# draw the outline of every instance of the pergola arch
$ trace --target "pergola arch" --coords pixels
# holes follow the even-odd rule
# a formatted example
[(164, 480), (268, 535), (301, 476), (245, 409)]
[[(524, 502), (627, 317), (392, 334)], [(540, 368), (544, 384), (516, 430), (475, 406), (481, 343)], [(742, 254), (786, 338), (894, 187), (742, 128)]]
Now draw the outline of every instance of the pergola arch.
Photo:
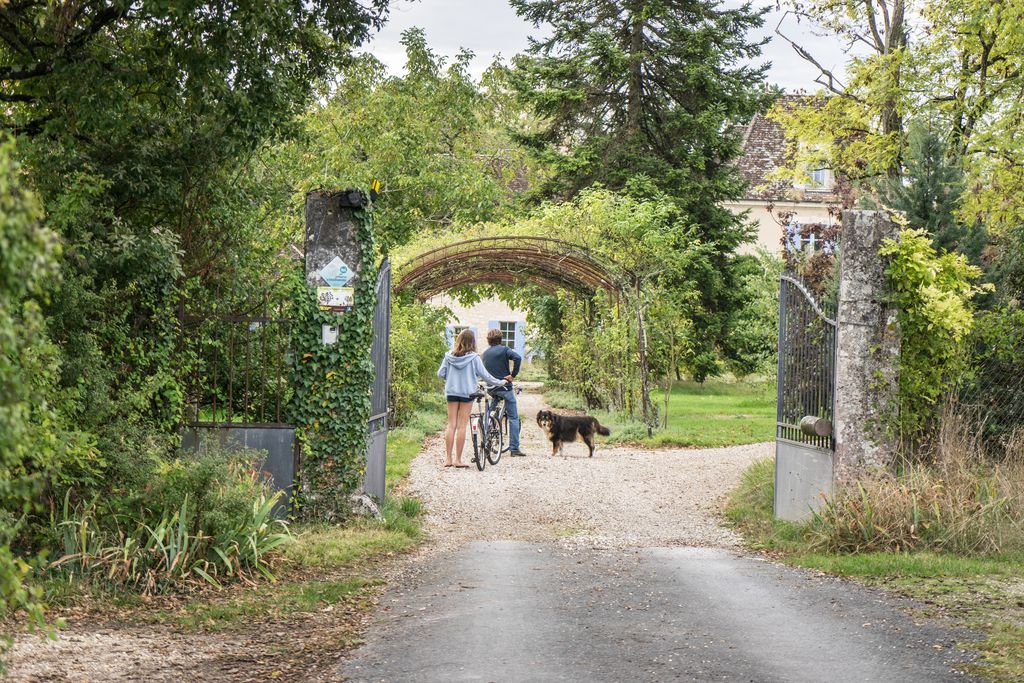
[(608, 267), (596, 259), (582, 246), (555, 238), (524, 236), (501, 236), (476, 238), (455, 242), (420, 254), (399, 268), (395, 292), (411, 290), (417, 298), (423, 300), (450, 289), (473, 284), (514, 284), (529, 283), (549, 291), (564, 289), (589, 296), (602, 289), (617, 297), (621, 288)]

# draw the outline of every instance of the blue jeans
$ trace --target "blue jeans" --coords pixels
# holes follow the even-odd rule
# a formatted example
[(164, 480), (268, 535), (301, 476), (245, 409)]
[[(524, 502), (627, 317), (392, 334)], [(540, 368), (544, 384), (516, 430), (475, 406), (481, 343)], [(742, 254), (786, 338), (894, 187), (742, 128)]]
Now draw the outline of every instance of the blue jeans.
[(491, 408), (493, 410), (497, 408), (499, 398), (505, 401), (505, 409), (509, 424), (509, 447), (511, 451), (519, 451), (520, 421), (515, 394), (512, 390), (503, 389), (505, 390), (493, 390), (490, 392), (493, 397)]

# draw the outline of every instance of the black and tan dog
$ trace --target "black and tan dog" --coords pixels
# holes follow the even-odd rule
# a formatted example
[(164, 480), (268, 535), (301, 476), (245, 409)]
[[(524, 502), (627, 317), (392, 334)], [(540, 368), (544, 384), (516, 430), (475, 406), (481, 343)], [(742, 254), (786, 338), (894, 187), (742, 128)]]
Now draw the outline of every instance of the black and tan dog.
[(546, 410), (537, 412), (537, 424), (546, 434), (552, 443), (552, 455), (561, 454), (564, 443), (576, 441), (578, 435), (588, 445), (590, 453), (588, 457), (593, 457), (594, 449), (594, 432), (606, 436), (610, 435), (610, 430), (600, 424), (596, 418), (588, 416), (572, 416), (560, 415)]

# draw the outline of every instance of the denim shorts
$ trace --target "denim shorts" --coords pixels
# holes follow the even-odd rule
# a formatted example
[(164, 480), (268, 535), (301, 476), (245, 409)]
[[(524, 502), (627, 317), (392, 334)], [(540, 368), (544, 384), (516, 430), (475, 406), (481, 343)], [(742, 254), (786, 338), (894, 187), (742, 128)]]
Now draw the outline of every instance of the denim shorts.
[(473, 399), (468, 397), (455, 396), (451, 395), (447, 395), (446, 398), (448, 403), (472, 403)]

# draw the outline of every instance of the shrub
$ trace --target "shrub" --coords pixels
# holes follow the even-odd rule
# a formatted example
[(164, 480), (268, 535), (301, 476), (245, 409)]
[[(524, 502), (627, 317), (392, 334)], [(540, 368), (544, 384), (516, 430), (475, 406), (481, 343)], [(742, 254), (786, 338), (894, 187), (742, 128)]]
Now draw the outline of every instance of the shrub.
[(391, 333), (390, 342), (391, 346), (392, 372), (390, 391), (391, 422), (394, 427), (403, 424), (413, 415), (419, 397), (425, 391), (435, 386), (436, 372), (440, 361), (447, 349), (444, 332), (449, 313), (420, 302), (398, 299), (392, 305)]
[(274, 550), (290, 538), (286, 525), (270, 515), (281, 494), (272, 494), (246, 457), (216, 453), (193, 458), (180, 458), (163, 464), (152, 473), (152, 480), (128, 511), (120, 511), (100, 499), (74, 505), (70, 492), (65, 497), (61, 510), (52, 523), (64, 552), (50, 567), (73, 578), (86, 578), (149, 593), (196, 581), (217, 584), (226, 577), (246, 580), (256, 572), (273, 579), (270, 568)]
[[(40, 211), (36, 198), (19, 187), (19, 167), (12, 159), (13, 144), (0, 140), (0, 619), (17, 610), (26, 610), (33, 625), (44, 625), (40, 591), (27, 582), (31, 567), (42, 558), (16, 550), (28, 517), (39, 509), (39, 495), (45, 483), (47, 473), (55, 467), (63, 449), (57, 417), (50, 402), (54, 396), (56, 352), (46, 336), (39, 305), (44, 284), (57, 276), (57, 247), (54, 234), (39, 225)], [(10, 640), (4, 639), (0, 644), (1, 651)]]
[(960, 402), (979, 411), (984, 419), (985, 435), (991, 446), (998, 448), (1017, 426), (1024, 423), (1024, 377), (1020, 376), (1024, 364), (1024, 311), (1015, 306), (1008, 305), (997, 309), (978, 313), (969, 339), (971, 352), (971, 366), (959, 398)]
[(892, 416), (895, 428), (907, 443), (914, 443), (923, 438), (927, 429), (934, 424), (942, 405), (942, 399), (949, 394), (966, 367), (963, 344), (973, 324), (973, 314), (970, 305), (971, 299), (983, 289), (973, 283), (982, 274), (979, 269), (969, 264), (964, 256), (950, 253), (938, 254), (924, 230), (903, 230), (897, 240), (886, 240), (879, 254), (891, 260), (886, 270), (891, 301), (897, 307), (901, 338), (900, 371), (898, 395), (898, 415)]
[(755, 373), (774, 374), (777, 360), (780, 278), (783, 268), (783, 261), (763, 249), (759, 249), (755, 257), (745, 257), (738, 268), (741, 273), (740, 280), (743, 304), (733, 317), (727, 342), (727, 366), (738, 377)]

